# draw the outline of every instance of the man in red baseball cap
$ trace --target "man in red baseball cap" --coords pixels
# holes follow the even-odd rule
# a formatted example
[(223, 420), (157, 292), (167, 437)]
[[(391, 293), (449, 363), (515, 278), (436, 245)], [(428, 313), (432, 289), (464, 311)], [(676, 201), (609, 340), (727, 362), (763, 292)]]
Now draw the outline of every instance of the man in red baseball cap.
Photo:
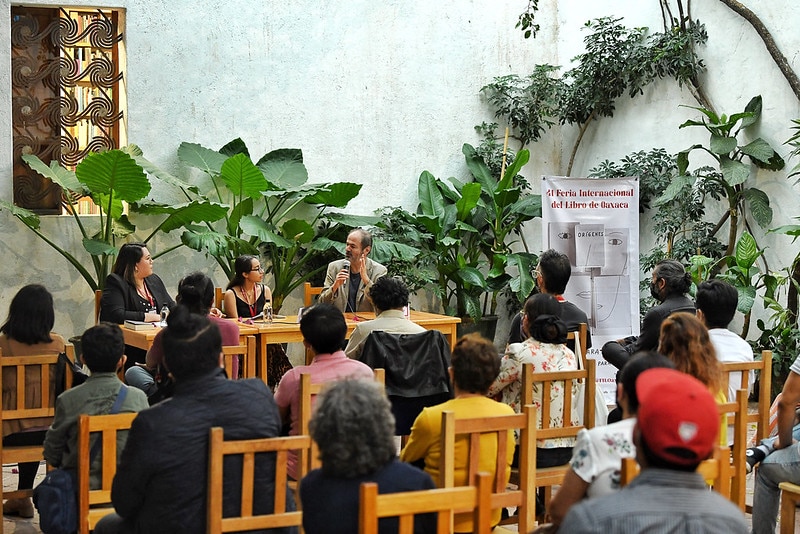
[(700, 463), (711, 456), (718, 442), (719, 418), (715, 401), (707, 388), (695, 378), (673, 369), (658, 368), (645, 371), (637, 378), (636, 391), (640, 403), (634, 437), (641, 474), (617, 494), (586, 501), (572, 507), (561, 526), (560, 532), (579, 533), (623, 533), (628, 534), (649, 532), (746, 533), (748, 529), (741, 511), (731, 502), (707, 488), (704, 480), (695, 470)]

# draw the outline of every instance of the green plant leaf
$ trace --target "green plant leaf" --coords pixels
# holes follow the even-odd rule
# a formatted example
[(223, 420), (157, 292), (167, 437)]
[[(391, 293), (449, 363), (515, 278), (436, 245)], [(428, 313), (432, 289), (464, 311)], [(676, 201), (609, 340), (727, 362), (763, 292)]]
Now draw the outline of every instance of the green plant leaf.
[(506, 168), (505, 177), (512, 178), (516, 176), (519, 172), (528, 162), (530, 158), (530, 153), (528, 149), (523, 149), (518, 152), (514, 158), (514, 162)]
[(248, 254), (259, 255), (258, 249), (247, 241), (202, 227), (198, 226), (193, 226), (181, 235), (181, 240), (184, 245), (198, 251), (204, 251), (208, 254), (216, 258), (226, 258), (231, 251), (238, 250), (240, 254)]
[[(227, 210), (224, 206), (213, 202), (203, 201), (195, 201), (182, 205), (166, 207), (165, 211), (160, 212), (170, 214), (160, 226), (161, 231), (168, 233), (183, 226), (199, 222), (213, 222), (221, 219), (225, 217)], [(159, 213), (155, 209), (152, 213)]]
[(362, 188), (362, 184), (358, 184), (349, 182), (339, 182), (328, 184), (318, 190), (313, 194), (303, 199), (306, 204), (321, 205), (329, 207), (340, 208), (346, 207), (350, 200), (356, 197)]
[(109, 243), (102, 240), (85, 238), (82, 242), (85, 249), (88, 253), (94, 256), (111, 255), (116, 255), (117, 251), (116, 247)]
[(178, 178), (157, 166), (143, 156), (139, 155), (134, 157), (134, 159), (138, 165), (144, 169), (147, 174), (154, 176), (163, 182), (179, 188), (186, 191), (189, 191), (195, 194), (200, 194), (197, 186), (188, 183)]
[(750, 211), (754, 219), (762, 228), (766, 228), (771, 224), (773, 216), (773, 211), (770, 205), (769, 197), (762, 190), (755, 188), (748, 188), (743, 191), (743, 195), (749, 205)]
[(762, 109), (762, 99), (761, 94), (757, 96), (752, 98), (748, 103), (745, 108), (745, 112), (751, 113), (752, 115), (748, 117), (743, 117), (742, 122), (742, 128), (745, 128), (753, 124), (757, 121), (760, 116)]
[(723, 154), (728, 154), (734, 151), (737, 146), (737, 141), (735, 137), (723, 136), (712, 134), (710, 141), (710, 149), (713, 153), (722, 155)]
[(475, 180), (489, 195), (493, 194), (497, 182), (492, 175), (491, 172), (481, 156), (478, 155), (473, 147), (467, 143), (462, 146), (462, 153), (464, 154), (467, 166)]
[(392, 260), (407, 261), (411, 261), (419, 257), (420, 249), (404, 244), (392, 241), (378, 240), (374, 240), (370, 256), (373, 260), (382, 263), (387, 263)]
[(0, 200), (0, 211), (4, 210), (10, 212), (15, 217), (25, 224), (28, 227), (34, 230), (38, 230), (40, 227), (40, 219), (37, 214), (29, 210), (17, 206), (4, 200)]
[(757, 166), (762, 169), (773, 171), (777, 171), (782, 170), (785, 166), (785, 161), (777, 152), (773, 152), (772, 156), (765, 162), (751, 157), (751, 161)]
[(308, 172), (303, 162), (303, 157), (301, 149), (277, 149), (266, 154), (260, 158), (256, 165), (263, 173), (268, 182), (279, 188), (288, 188), (301, 186), (308, 181)]
[(481, 271), (476, 268), (468, 266), (465, 266), (460, 269), (459, 273), (460, 277), (463, 281), (471, 284), (479, 288), (485, 288), (486, 284), (485, 279)]
[(744, 231), (735, 246), (735, 260), (737, 265), (744, 270), (748, 270), (752, 267), (756, 260), (761, 254), (753, 237), (749, 232)]
[(223, 165), (228, 157), (216, 151), (206, 148), (194, 143), (182, 142), (179, 147), (177, 152), (179, 160), (190, 166), (201, 170), (209, 174), (215, 175), (220, 173)]
[(383, 220), (380, 216), (356, 215), (345, 213), (336, 212), (326, 213), (324, 218), (350, 228), (374, 226)]
[(254, 207), (253, 199), (249, 197), (245, 197), (242, 201), (235, 205), (228, 216), (227, 225), (227, 233), (232, 236), (240, 236), (240, 221), (243, 216), (252, 215)]
[(761, 138), (758, 138), (753, 141), (745, 145), (740, 147), (741, 152), (749, 156), (755, 160), (766, 163), (775, 153), (774, 149), (766, 141)]
[(76, 177), (74, 172), (70, 171), (59, 165), (57, 161), (52, 161), (49, 167), (42, 162), (36, 155), (23, 154), (22, 158), (32, 169), (44, 177), (49, 179), (54, 183), (66, 190), (74, 192), (84, 196), (89, 194), (88, 190)]
[(747, 181), (750, 175), (750, 168), (746, 165), (738, 161), (732, 160), (728, 158), (723, 158), (721, 162), (720, 167), (723, 177), (730, 186), (738, 185)]
[(459, 221), (465, 221), (473, 210), (477, 205), (481, 195), (481, 190), (482, 186), (476, 182), (464, 184), (461, 197), (456, 204), (457, 213), (456, 218)]
[(738, 286), (736, 287), (738, 295), (737, 310), (745, 315), (751, 311), (756, 299), (756, 288), (751, 286), (742, 287)]
[(657, 198), (654, 203), (657, 206), (667, 203), (673, 200), (683, 193), (684, 189), (694, 183), (695, 178), (690, 175), (682, 174), (672, 178), (672, 179), (662, 195)]
[[(124, 206), (122, 201), (119, 197), (114, 197), (111, 202), (110, 213), (111, 219), (117, 219), (123, 215), (124, 211)], [(109, 195), (101, 193), (92, 193), (91, 197), (94, 203), (101, 208), (103, 213), (107, 213), (109, 208)]]
[(259, 217), (252, 215), (242, 216), (240, 223), (240, 227), (245, 234), (256, 237), (263, 242), (273, 244), (282, 248), (290, 248), (293, 243), (277, 233), (274, 227)]
[(281, 234), (288, 240), (292, 242), (305, 244), (313, 241), (315, 237), (315, 232), (314, 227), (310, 225), (307, 221), (298, 219), (290, 219), (285, 221), (281, 228)]
[(263, 174), (252, 162), (245, 154), (236, 154), (225, 161), (222, 166), (220, 173), (221, 178), (229, 190), (236, 196), (247, 196), (253, 199), (257, 199), (262, 196), (262, 192), (266, 190), (268, 186), (267, 182)]
[(800, 236), (800, 225), (784, 225), (775, 228), (769, 229), (767, 233), (781, 233), (792, 236), (794, 237), (793, 242)]
[(237, 138), (224, 145), (218, 152), (228, 157), (233, 156), (237, 154), (244, 154), (249, 160), (250, 158), (249, 150), (244, 142), (241, 138)]
[(419, 214), (439, 219), (441, 221), (444, 217), (444, 200), (440, 190), (436, 183), (437, 179), (428, 171), (423, 171), (419, 177), (418, 186), (418, 192), (419, 204), (417, 210)]
[(105, 195), (113, 194), (115, 200), (134, 202), (143, 198), (150, 192), (151, 186), (142, 168), (127, 154), (120, 150), (116, 149), (98, 153), (90, 153), (77, 165), (75, 173), (78, 180), (94, 193), (99, 193)]

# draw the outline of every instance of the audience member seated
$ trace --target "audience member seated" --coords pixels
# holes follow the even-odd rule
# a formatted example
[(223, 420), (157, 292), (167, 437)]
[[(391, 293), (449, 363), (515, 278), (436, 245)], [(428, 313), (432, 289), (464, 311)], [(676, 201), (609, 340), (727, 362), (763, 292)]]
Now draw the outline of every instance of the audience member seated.
[[(674, 363), (677, 370), (693, 376), (705, 384), (718, 403), (727, 403), (727, 386), (724, 382), (722, 367), (716, 356), (714, 347), (711, 343), (707, 330), (695, 315), (687, 312), (676, 312), (665, 319), (662, 324), (658, 352), (666, 356)], [(721, 418), (720, 444), (727, 445), (727, 416), (722, 414)]]
[[(568, 257), (564, 254), (549, 248), (541, 254), (534, 274), (539, 292), (552, 295), (558, 300), (560, 305), (558, 315), (569, 331), (576, 331), (581, 323), (589, 324), (586, 313), (572, 303), (566, 300), (563, 295), (571, 275), (571, 266)], [(523, 311), (513, 317), (507, 344), (523, 342), (527, 337), (522, 328)], [(592, 347), (591, 334), (587, 329), (586, 347), (581, 348), (585, 351)], [(568, 345), (574, 350), (574, 345)]]
[[(400, 459), (407, 462), (424, 461), (424, 469), (436, 481), (440, 479), (439, 466), (441, 451), (440, 443), (442, 412), (447, 411), (454, 412), (456, 418), (471, 417), (486, 417), (513, 414), (514, 410), (509, 406), (486, 397), (489, 389), (500, 371), (500, 362), (494, 344), (474, 333), (462, 337), (457, 342), (452, 353), (450, 373), (455, 392), (455, 398), (436, 406), (424, 408), (414, 423), (408, 442), (401, 452)], [(454, 483), (456, 487), (467, 485), (467, 435), (456, 439)], [(494, 476), (497, 457), (497, 445), (493, 437), (487, 436), (488, 440), (482, 440), (478, 471), (484, 471)], [(472, 512), (468, 512), (455, 515), (454, 532), (472, 532)], [(508, 447), (506, 482), (510, 474), (510, 468), (513, 458), (513, 448)], [(499, 522), (501, 509), (493, 511), (492, 526)]]
[[(271, 393), (261, 379), (228, 380), (223, 372), (222, 342), (219, 328), (206, 316), (190, 313), (186, 306), (178, 305), (169, 316), (163, 338), (165, 365), (176, 381), (173, 398), (141, 412), (133, 422), (113, 484), (112, 499), (116, 513), (102, 518), (95, 528), (95, 534), (118, 533), (201, 533), (206, 531), (208, 436), (211, 427), (222, 427), (226, 439), (234, 440), (276, 437), (280, 431), (280, 417)], [(257, 457), (253, 511), (257, 514), (273, 510), (274, 456)], [(225, 491), (223, 516), (239, 515), (242, 497), (237, 491)], [(241, 486), (241, 471), (226, 478), (232, 488)], [(289, 502), (290, 509), (294, 509), (294, 502)]]
[[(0, 350), (3, 357), (55, 354), (65, 351), (65, 342), (61, 336), (52, 332), (55, 320), (52, 295), (43, 285), (34, 284), (23, 286), (11, 300), (6, 321), (0, 328)], [(42, 444), (48, 427), (53, 419), (49, 417), (2, 421), (3, 446), (21, 446)], [(5, 409), (16, 407), (16, 371), (11, 367), (3, 369), (2, 384), (2, 402)], [(37, 369), (30, 369), (25, 378), (27, 397), (26, 408), (41, 406), (41, 388), (40, 375)], [(33, 504), (29, 498), (7, 500), (3, 505), (3, 514), (29, 518), (33, 517)], [(18, 490), (32, 489), (39, 466), (39, 461), (18, 464)], [(51, 391), (47, 394), (54, 395), (55, 376), (51, 373)]]
[[(270, 288), (262, 283), (264, 275), (264, 270), (261, 266), (260, 261), (256, 256), (248, 255), (243, 255), (236, 258), (234, 265), (235, 273), (226, 288), (223, 305), (225, 315), (229, 318), (245, 320), (258, 316), (263, 313), (266, 304), (272, 305), (272, 296)], [(267, 383), (273, 391), (281, 378), (292, 366), (282, 345), (275, 343), (267, 345)]]
[[(317, 304), (304, 313), (300, 322), (300, 329), (305, 347), (313, 353), (314, 357), (310, 365), (296, 367), (287, 372), (281, 380), (275, 393), (275, 397), (283, 424), (290, 426), (289, 435), (298, 435), (300, 424), (299, 418), (300, 400), (300, 377), (303, 372), (311, 375), (311, 383), (316, 384), (330, 382), (349, 377), (373, 380), (373, 370), (362, 362), (349, 359), (341, 348), (344, 344), (347, 328), (344, 316), (340, 310), (329, 304)], [(290, 477), (297, 480), (297, 451), (290, 451), (288, 458), (288, 470)]]
[(617, 378), (617, 403), (622, 411), (623, 419), (617, 423), (581, 430), (578, 435), (576, 444), (572, 452), (570, 467), (560, 487), (552, 499), (548, 511), (554, 525), (559, 526), (571, 507), (585, 498), (594, 498), (614, 493), (619, 490), (621, 462), (623, 458), (635, 457), (635, 448), (633, 442), (633, 430), (639, 405), (636, 393), (636, 380), (641, 373), (651, 368), (674, 368), (674, 364), (667, 358), (655, 352), (642, 352), (636, 354), (619, 372)]
[(686, 295), (691, 286), (691, 275), (685, 271), (683, 264), (675, 260), (669, 259), (658, 262), (653, 270), (650, 288), (650, 293), (660, 304), (651, 309), (644, 317), (641, 326), (640, 335), (607, 342), (602, 349), (602, 356), (619, 370), (634, 353), (641, 351), (656, 350), (658, 345), (661, 324), (665, 318), (674, 312), (681, 311), (695, 313), (694, 303)]
[[(350, 534), (358, 532), (359, 490), (362, 482), (377, 482), (380, 494), (430, 489), (435, 487), (430, 475), (397, 459), (394, 437), (394, 422), (389, 403), (379, 383), (371, 380), (353, 380), (347, 379), (332, 384), (319, 397), (310, 424), (311, 436), (319, 446), (322, 468), (311, 471), (300, 483), (300, 496), (303, 512), (303, 527), (306, 534)], [(436, 533), (434, 516), (417, 516), (414, 527), (414, 533)], [(397, 532), (397, 518), (389, 518), (380, 522), (379, 530), (386, 533)]]
[(571, 533), (634, 534), (650, 532), (735, 533), (744, 534), (747, 530), (742, 512), (731, 502), (716, 492), (709, 491), (701, 475), (695, 472), (698, 465), (712, 454), (718, 442), (718, 416), (716, 403), (705, 384), (682, 372), (670, 369), (650, 369), (642, 373), (636, 381), (636, 393), (640, 404), (633, 434), (637, 460), (642, 471), (628, 486), (613, 494), (580, 502), (570, 509), (559, 532)]
[(761, 463), (756, 475), (754, 493), (752, 517), (753, 534), (773, 534), (775, 530), (780, 501), (779, 483), (784, 482), (800, 484), (800, 445), (797, 440), (800, 439), (800, 427), (795, 426), (795, 409), (800, 400), (800, 355), (791, 365), (789, 374), (784, 384), (778, 407), (777, 421), (778, 427), (777, 437), (763, 440), (762, 444), (766, 449), (766, 454), (762, 451), (765, 457)]
[[(124, 386), (115, 373), (124, 366), (124, 344), (123, 333), (117, 325), (109, 323), (101, 323), (86, 330), (81, 337), (82, 359), (92, 373), (85, 383), (65, 391), (56, 400), (55, 417), (44, 442), (44, 458), (50, 466), (63, 469), (76, 470), (78, 465), (77, 420), (80, 414), (99, 415), (110, 413), (119, 393)], [(147, 397), (142, 391), (129, 387), (118, 411), (122, 413), (140, 412), (148, 407)], [(101, 459), (99, 454), (90, 470), (90, 489), (100, 488), (100, 473)], [(117, 451), (120, 456), (127, 437), (127, 432), (117, 432)]]
[[(178, 288), (177, 302), (187, 308), (191, 313), (208, 316), (211, 322), (217, 325), (221, 333), (223, 346), (234, 346), (239, 345), (239, 328), (235, 323), (209, 314), (214, 302), (214, 284), (210, 278), (199, 272), (188, 275), (179, 281)], [(150, 348), (147, 353), (145, 364), (136, 365), (128, 369), (125, 374), (125, 379), (128, 384), (144, 391), (152, 403), (171, 396), (173, 384), (163, 367), (164, 352), (163, 345), (164, 330), (157, 333)], [(234, 375), (238, 369), (238, 360), (234, 360)]]
[[(502, 401), (512, 407), (515, 412), (521, 413), (521, 397), (523, 364), (528, 363), (532, 364), (534, 373), (578, 370), (576, 355), (565, 345), (567, 332), (565, 324), (557, 317), (559, 310), (559, 303), (551, 294), (535, 294), (525, 303), (525, 314), (522, 324), (523, 330), (530, 335), (524, 342), (509, 345), (501, 363), (499, 375), (489, 389), (488, 394), (493, 397), (501, 395)], [(537, 441), (537, 467), (548, 467), (566, 464), (570, 459), (574, 442), (574, 438), (557, 438)], [(577, 396), (580, 385), (574, 381), (573, 392), (566, 392), (561, 388), (552, 388), (550, 402), (550, 424), (554, 427), (563, 426), (562, 414), (565, 395)], [(539, 410), (542, 403), (542, 392), (534, 389), (534, 403)], [(573, 410), (573, 425), (579, 425), (578, 410)], [(541, 429), (541, 419), (537, 425)]]
[[(709, 337), (715, 349), (717, 359), (721, 362), (752, 362), (754, 358), (753, 350), (749, 343), (727, 328), (736, 313), (738, 301), (738, 291), (730, 284), (718, 278), (699, 283), (695, 297), (697, 310), (696, 314), (698, 318), (707, 328)], [(736, 391), (740, 389), (741, 379), (740, 373), (730, 373), (727, 395), (730, 402), (735, 400)], [(749, 388), (752, 388), (755, 378), (752, 371), (749, 375)]]
[[(175, 304), (158, 275), (153, 273), (153, 262), (150, 252), (143, 243), (125, 243), (120, 249), (111, 273), (106, 279), (100, 305), (99, 321), (105, 321), (120, 324), (127, 320), (151, 322), (157, 322), (161, 320), (160, 310), (165, 306), (170, 310)], [(146, 352), (142, 349), (126, 345), (126, 368), (136, 363), (144, 363)]]
[(371, 332), (380, 331), (397, 334), (411, 334), (424, 332), (425, 328), (416, 324), (404, 316), (402, 308), (408, 305), (409, 292), (404, 283), (398, 278), (383, 276), (374, 282), (368, 292), (367, 296), (374, 306), (377, 315), (375, 319), (358, 323), (351, 335), (345, 350), (346, 355), (353, 359), (359, 359), (364, 343)]
[(323, 290), (319, 297), (319, 302), (332, 304), (342, 312), (352, 312), (373, 311), (373, 307), (369, 300), (365, 298), (366, 290), (380, 277), (387, 273), (386, 267), (367, 258), (372, 246), (372, 235), (359, 227), (351, 231), (346, 239), (345, 259), (331, 262), (328, 266)]

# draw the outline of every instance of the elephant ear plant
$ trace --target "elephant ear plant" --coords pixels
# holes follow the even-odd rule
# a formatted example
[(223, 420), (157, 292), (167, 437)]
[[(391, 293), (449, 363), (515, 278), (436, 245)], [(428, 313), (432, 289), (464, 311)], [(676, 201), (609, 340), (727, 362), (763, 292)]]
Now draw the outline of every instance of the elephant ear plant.
[(214, 258), (228, 277), (232, 277), (235, 258), (242, 254), (264, 255), (267, 270), (273, 275), (273, 308), (279, 311), (287, 295), (320, 272), (325, 266), (312, 267), (314, 256), (337, 245), (329, 237), (342, 227), (374, 224), (377, 219), (332, 212), (331, 208), (344, 208), (360, 192), (361, 184), (347, 182), (310, 184), (300, 149), (280, 149), (269, 152), (254, 163), (244, 142), (237, 138), (217, 151), (191, 143), (182, 143), (178, 150), (178, 158), (186, 167), (201, 170), (200, 177), (182, 185), (181, 189), (188, 200), (203, 201), (223, 208), (223, 216), (218, 222), (204, 221), (199, 224), (187, 223), (183, 225), (182, 244), (203, 252)]
[[(63, 167), (54, 161), (48, 166), (35, 155), (22, 155), (23, 160), (33, 169), (62, 188), (62, 209), (74, 222), (82, 238), (83, 251), (71, 250), (68, 245), (59, 243), (59, 237), (48, 233), (43, 227), (40, 215), (0, 200), (0, 210), (7, 210), (63, 257), (76, 269), (92, 290), (102, 289), (117, 251), (116, 240), (123, 238), (134, 232), (135, 228), (125, 212), (124, 203), (134, 203), (146, 197), (152, 187), (145, 173), (132, 156), (142, 154), (134, 144), (125, 148), (90, 154), (79, 163), (74, 172)], [(77, 214), (77, 200), (84, 197), (89, 197), (98, 209), (99, 214), (88, 216)], [(91, 259), (91, 267), (87, 268), (83, 252), (88, 253)]]

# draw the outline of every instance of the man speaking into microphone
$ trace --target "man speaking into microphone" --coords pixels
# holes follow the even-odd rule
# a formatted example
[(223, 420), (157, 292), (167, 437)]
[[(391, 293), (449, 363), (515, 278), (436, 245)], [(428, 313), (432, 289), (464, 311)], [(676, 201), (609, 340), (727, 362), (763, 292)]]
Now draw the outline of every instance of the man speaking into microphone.
[(360, 228), (356, 228), (349, 233), (346, 242), (345, 259), (331, 262), (328, 266), (324, 288), (319, 297), (320, 302), (332, 304), (345, 313), (356, 312), (373, 311), (373, 306), (369, 299), (365, 298), (365, 291), (380, 277), (387, 273), (386, 267), (367, 258), (372, 246), (372, 235)]

